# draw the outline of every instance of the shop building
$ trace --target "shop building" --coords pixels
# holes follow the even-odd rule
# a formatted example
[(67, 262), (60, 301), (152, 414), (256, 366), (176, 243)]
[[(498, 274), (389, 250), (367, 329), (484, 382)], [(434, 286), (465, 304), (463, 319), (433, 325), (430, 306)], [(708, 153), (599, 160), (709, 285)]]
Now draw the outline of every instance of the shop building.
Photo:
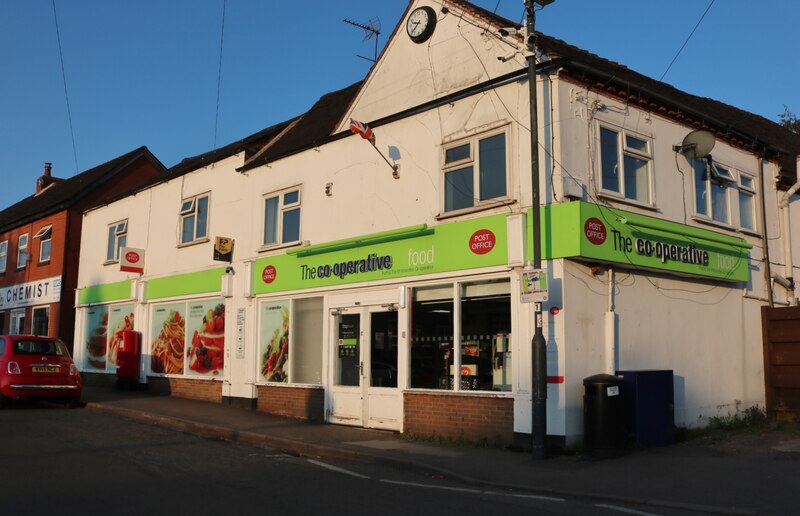
[(142, 181), (165, 173), (166, 169), (146, 148), (142, 147), (68, 179), (53, 177), (51, 163), (46, 163), (42, 174), (36, 181), (34, 194), (0, 212), (0, 333), (48, 335), (62, 338), (71, 351), (74, 332), (74, 292), (77, 282), (83, 211), (126, 192)]
[[(175, 166), (169, 179), (84, 214), (76, 316), (76, 355), (84, 373), (113, 378), (117, 329), (132, 326), (143, 336), (140, 381), (177, 395), (252, 406), (269, 412), (332, 423), (503, 443), (531, 433), (531, 345), (537, 284), (532, 284), (532, 202), (528, 84), (522, 39), (499, 31), (515, 24), (461, 0), (412, 2), (365, 80), (322, 97), (307, 113)], [(793, 279), (799, 250), (789, 237), (798, 216), (793, 194), (800, 141), (777, 124), (713, 100), (696, 97), (542, 34), (537, 72), (542, 212), (542, 248), (548, 287), (542, 324), (547, 344), (547, 433), (570, 447), (582, 435), (582, 379), (596, 373), (651, 369), (672, 371), (677, 426), (702, 426), (707, 418), (765, 403), (760, 305), (797, 304)], [(127, 243), (141, 272), (131, 272), (126, 253), (107, 261), (106, 250), (119, 247), (110, 230), (120, 219), (127, 222)], [(700, 128), (714, 139), (713, 155), (692, 158), (685, 138)]]

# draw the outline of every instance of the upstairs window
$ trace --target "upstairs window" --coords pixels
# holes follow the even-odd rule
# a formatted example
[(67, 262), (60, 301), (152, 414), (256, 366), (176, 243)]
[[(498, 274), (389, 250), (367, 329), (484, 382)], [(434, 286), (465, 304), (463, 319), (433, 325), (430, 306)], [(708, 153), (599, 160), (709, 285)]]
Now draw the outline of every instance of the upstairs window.
[(730, 170), (715, 163), (700, 159), (695, 159), (693, 164), (695, 179), (695, 212), (702, 218), (706, 218), (727, 225), (732, 225), (731, 217), (729, 187), (735, 183)]
[(50, 261), (51, 255), (51, 245), (52, 225), (46, 225), (39, 230), (33, 237), (40, 240), (39, 263), (45, 263)]
[(444, 162), (443, 166), (444, 182), (444, 211), (449, 212), (476, 207), (487, 202), (507, 197), (507, 184), (506, 133), (502, 132), (490, 135), (481, 135), (444, 147)]
[(295, 188), (269, 194), (264, 199), (264, 231), (262, 245), (268, 246), (292, 243), (300, 240), (301, 193), (299, 188)]
[(605, 127), (600, 127), (601, 189), (603, 193), (649, 205), (652, 205), (652, 157), (650, 141), (630, 134)]
[(739, 209), (739, 225), (744, 229), (756, 231), (756, 224), (755, 181), (754, 177), (748, 175), (740, 172), (738, 185)]
[[(7, 240), (0, 243), (0, 273), (6, 273), (7, 264), (8, 242)], [(0, 327), (0, 331), (4, 331), (2, 327)]]
[(127, 220), (128, 219), (116, 222), (108, 226), (107, 255), (106, 260), (109, 262), (115, 262), (119, 260), (119, 256), (120, 248), (127, 246)]
[(207, 239), (208, 213), (209, 195), (203, 195), (187, 199), (182, 202), (180, 214), (181, 218), (181, 229), (180, 244), (187, 244)]
[(18, 240), (17, 257), (17, 269), (21, 269), (25, 267), (27, 263), (28, 259), (28, 234), (24, 234), (19, 236)]

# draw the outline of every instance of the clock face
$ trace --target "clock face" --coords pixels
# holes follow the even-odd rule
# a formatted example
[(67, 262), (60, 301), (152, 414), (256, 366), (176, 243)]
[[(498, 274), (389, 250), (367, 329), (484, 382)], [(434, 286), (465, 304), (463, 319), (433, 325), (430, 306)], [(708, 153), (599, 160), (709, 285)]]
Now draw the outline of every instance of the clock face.
[(426, 6), (414, 10), (410, 15), (407, 21), (407, 32), (411, 40), (416, 43), (420, 43), (428, 39), (432, 34), (436, 24), (435, 11), (431, 8)]

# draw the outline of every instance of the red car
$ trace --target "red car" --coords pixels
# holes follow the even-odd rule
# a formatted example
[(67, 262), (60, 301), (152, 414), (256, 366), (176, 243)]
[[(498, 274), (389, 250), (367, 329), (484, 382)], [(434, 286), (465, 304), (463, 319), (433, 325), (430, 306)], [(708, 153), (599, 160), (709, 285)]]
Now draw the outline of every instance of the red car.
[(0, 335), (0, 408), (10, 399), (39, 397), (63, 400), (73, 407), (79, 405), (82, 388), (82, 379), (63, 342), (55, 338), (25, 335)]

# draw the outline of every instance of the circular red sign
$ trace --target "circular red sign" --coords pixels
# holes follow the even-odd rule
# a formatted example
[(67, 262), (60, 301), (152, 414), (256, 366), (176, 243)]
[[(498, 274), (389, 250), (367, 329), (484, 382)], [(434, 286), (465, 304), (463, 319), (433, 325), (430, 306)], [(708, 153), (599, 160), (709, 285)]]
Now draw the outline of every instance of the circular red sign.
[(133, 251), (129, 251), (125, 256), (126, 260), (131, 263), (137, 263), (140, 259), (140, 258), (139, 254)]
[(470, 249), (473, 253), (481, 255), (490, 252), (494, 247), (496, 243), (496, 238), (493, 232), (489, 230), (483, 229), (477, 231), (471, 235), (469, 242)]
[(585, 236), (592, 244), (599, 245), (603, 244), (605, 242), (607, 235), (607, 231), (603, 221), (593, 217), (586, 220), (584, 227)]
[(262, 278), (264, 282), (268, 284), (273, 282), (276, 278), (277, 272), (275, 267), (271, 265), (267, 265), (264, 269), (262, 273)]

